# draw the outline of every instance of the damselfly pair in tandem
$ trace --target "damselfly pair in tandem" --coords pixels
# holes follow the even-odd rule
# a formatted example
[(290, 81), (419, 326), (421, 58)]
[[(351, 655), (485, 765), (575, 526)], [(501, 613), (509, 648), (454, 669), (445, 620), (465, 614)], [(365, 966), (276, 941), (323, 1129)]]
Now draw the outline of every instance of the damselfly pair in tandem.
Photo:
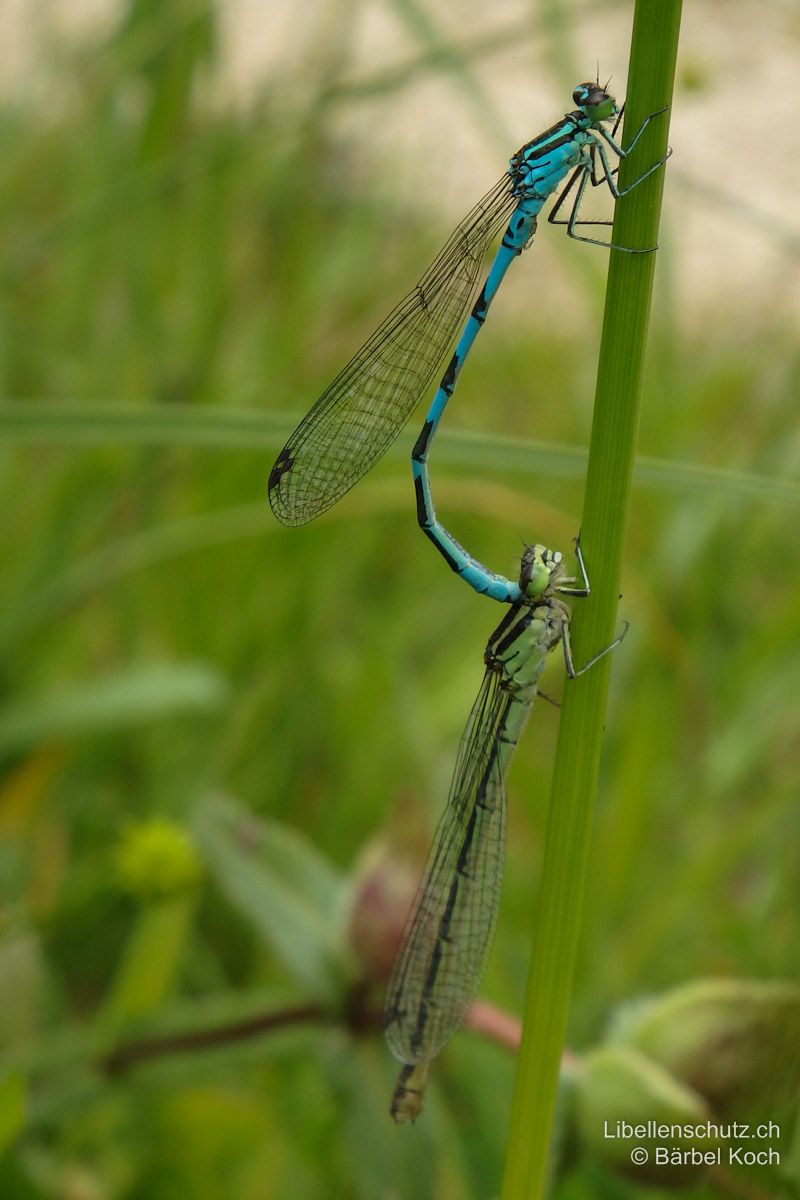
[[(647, 116), (625, 150), (615, 139), (623, 111), (600, 83), (582, 83), (572, 95), (577, 108), (515, 153), (504, 176), (463, 219), (425, 274), (337, 376), (290, 437), (275, 462), (269, 480), (270, 503), (277, 517), (287, 525), (302, 525), (330, 508), (373, 466), (397, 436), (431, 382), (470, 304), (485, 251), (505, 225), (501, 243), (444, 373), (411, 456), (419, 524), (455, 572), (479, 592), (510, 606), (485, 648), (485, 676), (462, 738), (450, 793), (409, 918), (386, 995), (383, 1024), (390, 1047), (403, 1064), (390, 1109), (397, 1122), (413, 1120), (422, 1106), (429, 1064), (461, 1024), (478, 988), (496, 921), (505, 850), (506, 780), (510, 760), (531, 710), (548, 652), (561, 644), (568, 676), (575, 679), (621, 641), (621, 636), (578, 669), (573, 662), (569, 637), (569, 611), (560, 596), (588, 596), (589, 583), (579, 545), (575, 543), (581, 581), (565, 576), (561, 555), (537, 544), (526, 548), (518, 581), (493, 573), (469, 554), (437, 519), (427, 467), (431, 444), (466, 359), (511, 263), (531, 242), (542, 205), (564, 185), (548, 218), (578, 240), (632, 253), (650, 252), (586, 236), (579, 229), (609, 221), (584, 220), (579, 214), (586, 187), (605, 184), (615, 199), (631, 191), (663, 165), (669, 153), (620, 190), (609, 156), (628, 157), (657, 112)], [(572, 195), (568, 216), (558, 216)]]

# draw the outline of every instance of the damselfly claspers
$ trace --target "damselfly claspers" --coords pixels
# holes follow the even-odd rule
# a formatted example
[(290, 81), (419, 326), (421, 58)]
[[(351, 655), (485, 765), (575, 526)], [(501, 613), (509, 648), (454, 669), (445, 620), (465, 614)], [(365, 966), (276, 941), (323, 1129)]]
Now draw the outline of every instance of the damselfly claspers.
[[(505, 225), (502, 242), (447, 368), (414, 451), (414, 467), (421, 523), (425, 518), (435, 541), (436, 524), (427, 483), (425, 460), (428, 444), (455, 386), (458, 374), (511, 262), (532, 241), (538, 214), (549, 197), (569, 178), (548, 218), (552, 223), (566, 225), (569, 237), (634, 253), (643, 252), (579, 234), (578, 225), (611, 223), (581, 220), (579, 212), (586, 185), (606, 184), (615, 199), (633, 189), (663, 164), (658, 161), (623, 190), (616, 185), (608, 151), (622, 159), (631, 153), (655, 113), (646, 118), (625, 150), (614, 138), (621, 115), (614, 98), (598, 83), (582, 83), (572, 93), (577, 109), (521, 148), (512, 158), (507, 172), (463, 219), (425, 274), (337, 376), (295, 430), (276, 459), (269, 478), (269, 499), (275, 515), (287, 526), (309, 522), (334, 504), (371, 468), (397, 436), (433, 378), (469, 306), (485, 251)], [(572, 189), (576, 189), (568, 217), (557, 216)], [(611, 133), (604, 126), (617, 118)]]
[(388, 985), (382, 1023), (391, 1050), (403, 1064), (389, 1110), (398, 1123), (414, 1120), (421, 1110), (430, 1063), (461, 1024), (478, 988), (496, 924), (505, 850), (506, 799), (505, 782), (510, 761), (529, 715), (548, 652), (561, 644), (568, 677), (580, 676), (622, 640), (624, 633), (580, 668), (574, 666), (569, 633), (570, 612), (560, 595), (585, 597), (590, 589), (579, 542), (575, 545), (581, 580), (565, 576), (561, 554), (539, 545), (529, 546), (523, 555), (519, 585), (523, 599), (511, 606), (490, 637), (484, 655), (485, 675), (462, 737), (446, 808), (439, 824)]

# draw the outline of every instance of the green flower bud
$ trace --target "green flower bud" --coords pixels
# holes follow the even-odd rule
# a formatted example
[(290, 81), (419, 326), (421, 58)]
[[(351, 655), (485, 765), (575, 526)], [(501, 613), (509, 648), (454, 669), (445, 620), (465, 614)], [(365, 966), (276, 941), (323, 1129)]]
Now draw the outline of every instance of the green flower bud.
[[(697, 1125), (703, 1129), (712, 1116), (703, 1098), (674, 1079), (660, 1066), (630, 1047), (615, 1045), (601, 1048), (587, 1055), (574, 1077), (574, 1109), (578, 1132), (583, 1145), (613, 1170), (643, 1183), (674, 1187), (688, 1186), (706, 1171), (715, 1159), (718, 1142), (714, 1137), (697, 1136)], [(673, 1153), (669, 1161), (658, 1161), (666, 1146)]]
[(361, 978), (381, 984), (387, 983), (401, 941), (409, 911), (419, 883), (420, 865), (415, 859), (397, 850), (393, 844), (383, 840), (371, 843), (362, 854), (355, 883), (349, 928), (350, 941), (358, 964)]
[(356, 867), (349, 927), (349, 937), (358, 964), (360, 979), (383, 985), (388, 981), (418, 886), (430, 839), (430, 830), (421, 809), (410, 797), (402, 795), (395, 802), (390, 834), (376, 836), (363, 849)]
[(161, 818), (155, 818), (147, 822), (132, 826), (124, 833), (116, 852), (116, 865), (118, 878), (123, 888), (141, 900), (153, 900), (177, 895), (193, 890), (201, 874), (201, 862), (194, 844), (188, 832), (177, 824)]
[(624, 1040), (640, 1050), (705, 1099), (718, 1117), (740, 1120), (773, 1120), (782, 1124), (788, 1137), (800, 1096), (800, 987), (790, 983), (738, 980), (705, 980), (678, 988), (653, 1001), (634, 1015), (624, 1033)]

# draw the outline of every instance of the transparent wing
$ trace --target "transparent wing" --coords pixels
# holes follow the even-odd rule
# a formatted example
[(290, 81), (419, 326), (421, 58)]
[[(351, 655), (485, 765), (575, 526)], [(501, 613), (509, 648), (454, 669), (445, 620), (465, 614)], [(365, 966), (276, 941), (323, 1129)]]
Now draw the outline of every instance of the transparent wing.
[(339, 500), (382, 455), (400, 431), (433, 378), (462, 321), (471, 298), (485, 250), (506, 222), (515, 205), (510, 175), (505, 175), (464, 218), (426, 273), (328, 387), (291, 436), (275, 462), (269, 480), (269, 499), (274, 513), (285, 525), (298, 525), (311, 520)]
[[(389, 983), (382, 1019), (387, 1040), (395, 1056), (408, 1065), (433, 1058), (459, 1027), (478, 987), (496, 924), (505, 849), (506, 801), (504, 775), (510, 754), (531, 701), (522, 701), (501, 685), (502, 674), (495, 668), (488, 668), (462, 738), (446, 810), (440, 822)], [(506, 730), (515, 727), (512, 739), (506, 741)]]

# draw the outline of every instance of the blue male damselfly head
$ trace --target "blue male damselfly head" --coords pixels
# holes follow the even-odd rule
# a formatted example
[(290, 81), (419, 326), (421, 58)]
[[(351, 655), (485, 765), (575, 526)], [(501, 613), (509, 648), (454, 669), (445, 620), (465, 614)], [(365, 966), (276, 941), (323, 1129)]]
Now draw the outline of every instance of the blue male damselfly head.
[(573, 100), (576, 105), (593, 124), (610, 119), (618, 113), (615, 98), (597, 83), (585, 82), (578, 85), (573, 93)]

